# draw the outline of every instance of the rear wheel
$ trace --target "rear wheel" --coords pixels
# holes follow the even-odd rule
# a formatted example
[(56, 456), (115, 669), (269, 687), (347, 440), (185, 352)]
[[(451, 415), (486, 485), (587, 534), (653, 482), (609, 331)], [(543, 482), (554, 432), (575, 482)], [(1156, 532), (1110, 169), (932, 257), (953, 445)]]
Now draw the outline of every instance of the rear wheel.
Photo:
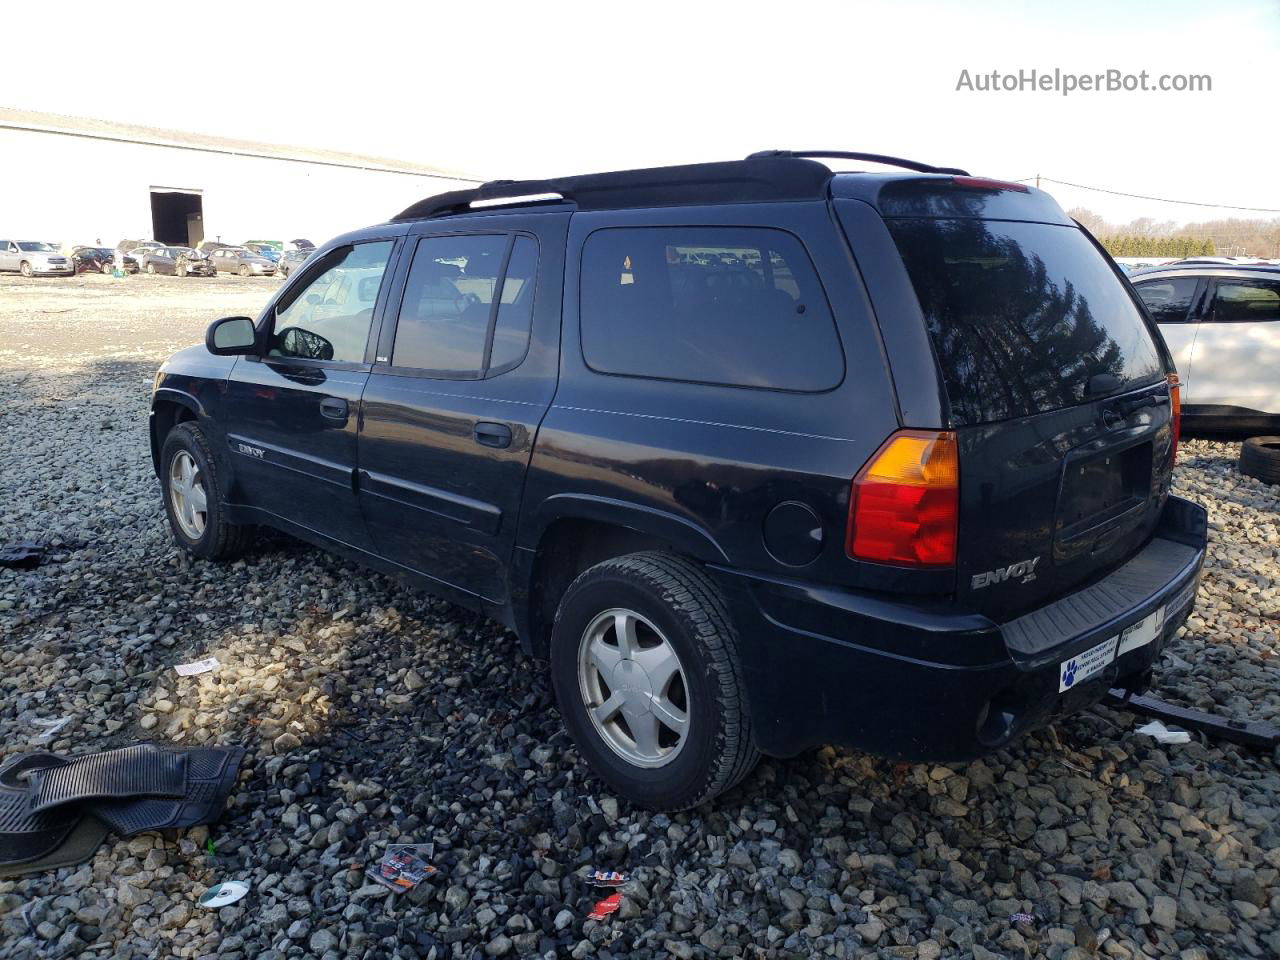
[(193, 555), (212, 560), (229, 560), (239, 555), (252, 537), (252, 528), (228, 522), (226, 515), (225, 500), (214, 460), (203, 433), (195, 423), (189, 421), (174, 426), (165, 440), (161, 456), (161, 476), (167, 516), (176, 542)]
[(738, 783), (759, 760), (746, 707), (736, 639), (719, 591), (702, 568), (681, 557), (654, 551), (608, 560), (585, 571), (569, 587), (559, 604), (552, 636), (551, 665), (553, 683), (566, 727), (595, 772), (616, 792), (645, 807), (672, 811), (704, 803)]
[(23, 261), (20, 266), (20, 271), (21, 275), (30, 278), (33, 274), (33, 270), (30, 263), (27, 261)]
[(1269, 484), (1280, 484), (1280, 437), (1274, 436), (1248, 438), (1243, 442), (1239, 459), (1239, 469), (1242, 474), (1253, 477)]

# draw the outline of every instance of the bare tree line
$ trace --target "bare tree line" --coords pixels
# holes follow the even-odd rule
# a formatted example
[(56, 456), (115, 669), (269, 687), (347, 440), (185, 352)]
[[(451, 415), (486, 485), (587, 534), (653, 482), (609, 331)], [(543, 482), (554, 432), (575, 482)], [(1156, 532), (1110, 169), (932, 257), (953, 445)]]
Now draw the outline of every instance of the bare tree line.
[(1267, 258), (1280, 258), (1280, 218), (1264, 219), (1227, 218), (1178, 225), (1173, 221), (1159, 221), (1150, 217), (1141, 217), (1124, 224), (1113, 224), (1088, 208), (1076, 207), (1068, 211), (1068, 215), (1077, 220), (1109, 248), (1122, 245), (1119, 238), (1130, 240), (1123, 246), (1134, 246), (1133, 241), (1143, 238), (1158, 240), (1169, 238), (1182, 238), (1195, 241), (1198, 248), (1204, 246), (1204, 241), (1210, 241), (1218, 256), (1251, 256)]

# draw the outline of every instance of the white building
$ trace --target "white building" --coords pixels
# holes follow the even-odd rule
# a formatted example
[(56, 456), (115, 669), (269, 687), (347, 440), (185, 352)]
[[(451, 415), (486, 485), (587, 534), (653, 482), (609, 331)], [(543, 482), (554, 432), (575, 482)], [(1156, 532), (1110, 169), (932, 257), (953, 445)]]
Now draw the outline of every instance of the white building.
[(318, 244), (344, 231), (385, 220), (424, 196), (473, 185), (476, 180), (423, 165), (309, 148), (281, 146), (0, 107), (0, 236), (60, 243), (114, 245), (122, 239), (154, 239), (165, 243), (193, 245), (204, 239), (233, 243), (306, 238)]

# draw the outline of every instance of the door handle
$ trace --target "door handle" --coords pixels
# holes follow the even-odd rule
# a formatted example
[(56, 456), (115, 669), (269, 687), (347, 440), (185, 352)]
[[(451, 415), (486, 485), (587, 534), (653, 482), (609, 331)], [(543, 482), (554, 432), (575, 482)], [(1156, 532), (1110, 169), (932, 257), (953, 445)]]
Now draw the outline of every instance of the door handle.
[(473, 434), (475, 441), (482, 445), (497, 448), (504, 448), (509, 447), (512, 441), (512, 432), (510, 427), (505, 424), (490, 422), (477, 422)]
[(345, 421), (349, 415), (349, 409), (347, 401), (341, 398), (327, 397), (320, 401), (320, 413), (327, 418), (340, 421)]

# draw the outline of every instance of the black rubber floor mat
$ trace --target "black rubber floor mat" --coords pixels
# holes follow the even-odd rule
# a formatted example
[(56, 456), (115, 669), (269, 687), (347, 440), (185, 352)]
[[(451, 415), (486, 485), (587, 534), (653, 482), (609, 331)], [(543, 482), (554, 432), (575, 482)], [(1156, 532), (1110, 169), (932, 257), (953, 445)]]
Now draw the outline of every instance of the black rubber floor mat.
[(44, 812), (35, 812), (30, 809), (30, 789), (19, 774), (23, 766), (23, 757), (18, 757), (0, 767), (0, 864), (28, 860), (48, 854), (57, 848), (81, 817), (81, 811), (75, 808), (62, 808)]
[(15, 756), (0, 767), (0, 785), (24, 789), (29, 789), (31, 782), (32, 772), (39, 769), (61, 766), (69, 762), (70, 758), (60, 754), (40, 752), (34, 752)]
[(27, 874), (81, 864), (92, 858), (109, 833), (108, 825), (92, 816), (84, 816), (54, 849), (36, 858), (14, 863), (0, 863), (0, 878), (12, 878)]
[(145, 831), (172, 828), (183, 828), (216, 821), (224, 811), (226, 799), (237, 779), (239, 765), (245, 752), (243, 747), (225, 748), (194, 748), (188, 751), (189, 763), (186, 795), (181, 798), (170, 798), (143, 796), (121, 799), (88, 801), (84, 807), (109, 825), (113, 831), (125, 838)]
[(32, 773), (31, 809), (36, 812), (95, 798), (154, 796), (181, 798), (186, 793), (188, 752), (161, 748), (154, 744), (144, 744), (73, 757), (64, 765), (36, 770)]

